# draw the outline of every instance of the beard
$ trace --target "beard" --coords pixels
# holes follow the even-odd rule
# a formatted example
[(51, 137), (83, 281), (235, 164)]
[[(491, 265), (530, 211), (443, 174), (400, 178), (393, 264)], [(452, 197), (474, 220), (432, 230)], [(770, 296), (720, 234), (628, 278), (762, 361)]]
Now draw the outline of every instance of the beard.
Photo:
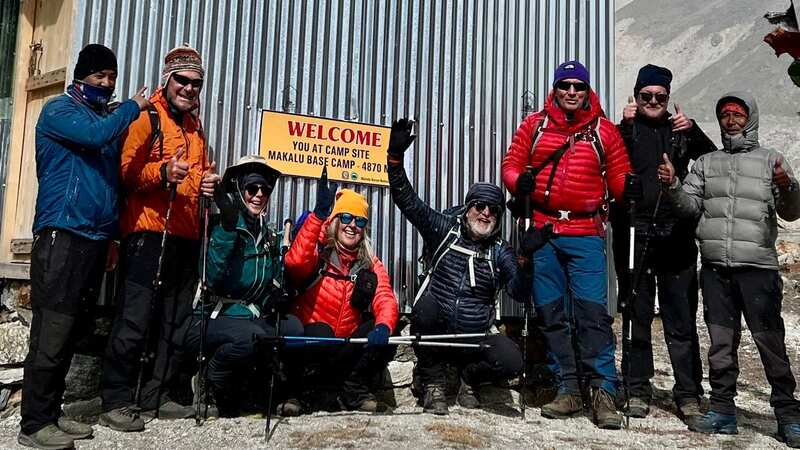
[(468, 233), (473, 239), (478, 240), (482, 240), (487, 238), (491, 236), (495, 229), (496, 225), (496, 219), (492, 219), (489, 223), (486, 223), (474, 218), (467, 218), (467, 229)]

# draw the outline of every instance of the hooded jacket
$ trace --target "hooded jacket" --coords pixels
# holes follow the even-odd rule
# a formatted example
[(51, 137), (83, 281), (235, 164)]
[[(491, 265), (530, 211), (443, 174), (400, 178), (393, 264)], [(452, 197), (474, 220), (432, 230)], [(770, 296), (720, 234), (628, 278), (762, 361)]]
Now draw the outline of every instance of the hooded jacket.
[[(775, 243), (777, 236), (777, 215), (789, 222), (800, 218), (800, 193), (796, 190), (797, 182), (781, 153), (760, 146), (758, 139), (759, 115), (756, 102), (749, 94), (742, 92), (733, 92), (722, 96), (717, 107), (728, 100), (737, 99), (745, 104), (749, 110), (748, 120), (742, 134), (731, 136), (722, 131), (723, 149), (701, 156), (695, 163), (682, 185), (676, 180), (668, 191), (677, 213), (689, 217), (699, 217), (696, 234), (700, 244), (701, 257), (704, 262), (727, 267), (750, 267), (778, 270), (778, 263)], [(781, 190), (772, 181), (777, 161), (783, 161), (782, 167), (791, 178), (793, 189)]]
[[(549, 96), (542, 111), (529, 115), (518, 128), (501, 166), (503, 183), (512, 194), (516, 192), (517, 179), (527, 166), (540, 167), (559, 147), (573, 140), (556, 168), (549, 200), (545, 201), (545, 192), (553, 167), (551, 162), (536, 175), (534, 190), (531, 194), (534, 209), (533, 220), (537, 226), (547, 223), (554, 223), (553, 232), (561, 235), (580, 236), (604, 236), (603, 218), (599, 212), (604, 205), (606, 188), (614, 199), (621, 199), (624, 186), (625, 175), (631, 171), (630, 165), (623, 141), (615, 125), (606, 118), (595, 92), (589, 89), (587, 107), (577, 110), (572, 121), (568, 121), (565, 113), (557, 104), (553, 91)], [(591, 141), (592, 129), (599, 136), (606, 159), (606, 178), (602, 176), (600, 160)], [(539, 125), (546, 122), (546, 126), (541, 131), (534, 146), (533, 140)], [(560, 210), (569, 211), (571, 217), (567, 220), (558, 220), (561, 216)]]
[[(293, 304), (292, 310), (304, 325), (312, 323), (325, 323), (332, 328), (336, 337), (349, 337), (365, 319), (362, 313), (351, 305), (350, 300), (353, 294), (354, 282), (323, 275), (318, 281), (299, 294)], [(312, 213), (304, 222), (285, 258), (285, 269), (291, 286), (303, 286), (315, 277), (320, 265), (322, 257), (320, 250), (325, 242), (325, 228), (330, 221), (324, 221)], [(375, 325), (385, 324), (391, 332), (396, 327), (399, 314), (399, 308), (385, 267), (377, 257), (373, 257), (371, 270), (376, 274), (378, 283), (371, 306), (371, 311), (375, 319)], [(324, 262), (323, 270), (342, 276), (348, 275), (356, 260), (356, 256), (337, 251), (339, 266), (330, 261)]]
[[(493, 234), (487, 239), (476, 241), (467, 236), (464, 217), (447, 215), (432, 209), (416, 195), (402, 165), (389, 164), (388, 173), (392, 198), (404, 216), (417, 230), (429, 249), (436, 249), (446, 238), (451, 229), (461, 220), (460, 234), (454, 243), (462, 248), (479, 252), (498, 252), (490, 258), (473, 260), (474, 287), (471, 283), (468, 256), (452, 250), (445, 253), (430, 275), (430, 280), (422, 295), (431, 299), (437, 303), (450, 332), (487, 332), (494, 321), (497, 295), (504, 286), (510, 296), (518, 301), (528, 301), (532, 284), (531, 271), (520, 269), (514, 249), (500, 237), (501, 213)], [(476, 182), (470, 189), (465, 200), (467, 204), (474, 200), (482, 200), (492, 204), (503, 205), (502, 193), (498, 187)]]

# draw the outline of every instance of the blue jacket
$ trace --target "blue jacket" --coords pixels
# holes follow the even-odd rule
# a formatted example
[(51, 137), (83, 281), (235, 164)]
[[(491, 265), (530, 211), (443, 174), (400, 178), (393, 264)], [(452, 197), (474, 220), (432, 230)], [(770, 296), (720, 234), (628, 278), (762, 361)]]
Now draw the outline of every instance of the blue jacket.
[(38, 187), (33, 233), (36, 234), (46, 227), (67, 230), (93, 240), (111, 239), (118, 235), (118, 184), (121, 144), (120, 138), (127, 128), (139, 115), (139, 106), (132, 100), (124, 101), (113, 113), (107, 114), (98, 112), (69, 94), (74, 88), (70, 86), (67, 93), (54, 98), (47, 103), (42, 110), (36, 126), (36, 160)]

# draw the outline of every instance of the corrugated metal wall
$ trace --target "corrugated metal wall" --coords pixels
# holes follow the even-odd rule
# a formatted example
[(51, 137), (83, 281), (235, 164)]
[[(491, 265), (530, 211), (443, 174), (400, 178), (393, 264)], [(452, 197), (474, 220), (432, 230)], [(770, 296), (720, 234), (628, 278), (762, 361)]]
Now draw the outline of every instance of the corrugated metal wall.
[(8, 158), (10, 142), (12, 111), (12, 90), (17, 32), (20, 2), (15, 0), (0, 2), (0, 222), (2, 221), (3, 207), (6, 188), (6, 179), (8, 167)]
[[(242, 155), (257, 152), (259, 115), (261, 108), (387, 125), (395, 118), (410, 115), (418, 120), (417, 140), (406, 161), (407, 170), (421, 197), (440, 209), (459, 203), (470, 184), (476, 181), (499, 181), (499, 164), (524, 113), (540, 108), (549, 88), (553, 69), (562, 61), (575, 58), (585, 62), (607, 111), (613, 106), (613, 0), (449, 1), (414, 0), (410, 1), (172, 0), (76, 0), (77, 38), (73, 55), (86, 43), (101, 42), (118, 52), (121, 97), (129, 96), (141, 85), (156, 86), (162, 56), (172, 47), (185, 42), (199, 48), (207, 65), (207, 80), (203, 95), (202, 113), (211, 148), (220, 167), (225, 167)], [(355, 187), (367, 196), (372, 206), (371, 231), (379, 255), (388, 266), (401, 302), (413, 298), (420, 238), (391, 203), (387, 188)], [(271, 218), (276, 223), (312, 208), (316, 181), (296, 178), (282, 180), (273, 196)]]

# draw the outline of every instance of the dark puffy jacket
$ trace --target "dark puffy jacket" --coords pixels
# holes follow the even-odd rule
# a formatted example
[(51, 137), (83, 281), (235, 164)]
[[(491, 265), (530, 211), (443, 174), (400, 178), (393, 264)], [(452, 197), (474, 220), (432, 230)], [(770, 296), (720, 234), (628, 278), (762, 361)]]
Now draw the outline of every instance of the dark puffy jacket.
[(132, 100), (125, 101), (111, 114), (96, 112), (74, 94), (74, 87), (70, 86), (65, 94), (56, 97), (49, 101), (42, 110), (36, 126), (36, 166), (38, 181), (38, 190), (33, 228), (34, 235), (47, 226), (70, 231), (89, 239), (98, 240), (109, 239), (118, 236), (118, 172), (120, 161), (121, 137), (127, 128), (139, 116), (139, 106)]
[[(444, 314), (451, 332), (487, 332), (494, 320), (496, 299), (501, 289), (505, 286), (508, 293), (517, 301), (527, 301), (532, 283), (530, 271), (519, 269), (515, 250), (496, 233), (491, 238), (481, 242), (470, 240), (462, 230), (456, 244), (469, 250), (497, 252), (491, 260), (476, 258), (474, 263), (475, 287), (470, 287), (468, 256), (454, 251), (447, 252), (431, 274), (431, 279), (423, 295), (434, 299)], [(392, 198), (407, 220), (417, 229), (429, 249), (437, 249), (449, 232), (458, 222), (459, 218), (435, 211), (418, 197), (408, 179), (402, 166), (389, 164), (388, 171)]]
[[(547, 165), (538, 173), (534, 190), (531, 194), (534, 210), (533, 219), (537, 227), (545, 223), (553, 223), (555, 233), (572, 236), (587, 236), (604, 235), (603, 217), (599, 213), (604, 204), (606, 188), (614, 199), (622, 198), (625, 175), (630, 172), (630, 165), (624, 144), (614, 124), (605, 117), (596, 94), (589, 90), (588, 108), (577, 110), (573, 121), (568, 121), (565, 112), (557, 105), (552, 92), (546, 101), (543, 110), (526, 117), (516, 131), (509, 149), (502, 162), (501, 169), (503, 182), (510, 193), (515, 193), (518, 176), (529, 166), (536, 168), (542, 166), (549, 157), (565, 144), (570, 146), (556, 167), (549, 200), (545, 200), (545, 193), (553, 167), (552, 163)], [(605, 156), (607, 174), (603, 179), (599, 157), (591, 141), (594, 131), (599, 136)], [(536, 131), (543, 122), (545, 125), (538, 136), (532, 154), (531, 149)], [(569, 220), (559, 220), (562, 210), (571, 212)]]

